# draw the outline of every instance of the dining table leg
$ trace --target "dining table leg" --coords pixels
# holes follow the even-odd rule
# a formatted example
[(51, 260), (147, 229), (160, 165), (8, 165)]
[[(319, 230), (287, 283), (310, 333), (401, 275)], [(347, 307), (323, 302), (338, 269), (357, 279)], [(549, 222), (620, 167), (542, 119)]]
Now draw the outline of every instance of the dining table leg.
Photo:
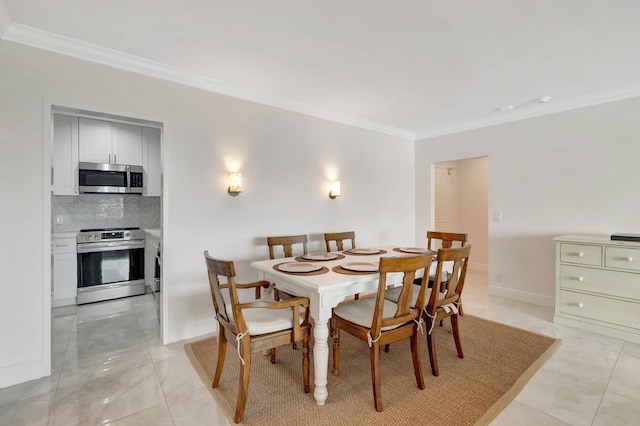
[(314, 393), (314, 397), (318, 405), (324, 405), (328, 396), (327, 381), (329, 354), (328, 339), (329, 333), (328, 320), (320, 321), (316, 320), (313, 328), (314, 332), (314, 346), (313, 350), (314, 360), (314, 382), (315, 386)]

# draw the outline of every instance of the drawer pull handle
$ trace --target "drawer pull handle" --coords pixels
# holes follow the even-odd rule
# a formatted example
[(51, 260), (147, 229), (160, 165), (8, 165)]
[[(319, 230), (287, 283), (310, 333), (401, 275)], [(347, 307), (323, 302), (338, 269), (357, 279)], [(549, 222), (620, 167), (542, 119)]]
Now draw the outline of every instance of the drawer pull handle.
[(584, 277), (580, 276), (576, 279), (580, 282), (583, 282), (584, 281)]
[(626, 257), (626, 261), (631, 262), (633, 261), (633, 259), (630, 255), (629, 257)]
[(578, 302), (577, 305), (579, 308), (583, 308), (584, 306), (585, 305), (581, 302)]
[(579, 252), (578, 255), (578, 257), (582, 257), (580, 258), (584, 257), (584, 253), (583, 252)]

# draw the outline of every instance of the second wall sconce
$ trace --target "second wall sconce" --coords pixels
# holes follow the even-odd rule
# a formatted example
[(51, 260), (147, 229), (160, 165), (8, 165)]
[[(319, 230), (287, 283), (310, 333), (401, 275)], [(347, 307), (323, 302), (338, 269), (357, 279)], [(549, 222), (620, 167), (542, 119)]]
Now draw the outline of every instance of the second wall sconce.
[(242, 192), (242, 172), (229, 172), (228, 182), (229, 184), (228, 189), (228, 193), (232, 196), (236, 196)]
[(339, 180), (335, 180), (330, 182), (329, 198), (334, 199), (338, 197), (340, 197), (341, 193), (340, 181)]

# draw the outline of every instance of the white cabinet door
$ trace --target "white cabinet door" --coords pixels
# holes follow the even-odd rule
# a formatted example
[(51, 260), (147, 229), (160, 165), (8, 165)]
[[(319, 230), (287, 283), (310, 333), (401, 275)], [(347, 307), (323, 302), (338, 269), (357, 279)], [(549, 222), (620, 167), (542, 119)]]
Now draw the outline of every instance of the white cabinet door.
[(112, 163), (112, 126), (110, 122), (99, 120), (84, 118), (79, 118), (79, 161), (83, 162), (104, 163)]
[(161, 130), (156, 128), (143, 127), (143, 165), (145, 172), (145, 181), (146, 191), (144, 195), (149, 196), (161, 196)]
[(114, 123), (106, 121), (86, 118), (79, 118), (79, 161), (84, 162), (122, 164), (143, 166), (143, 158), (142, 127), (140, 126), (122, 123)]
[(57, 238), (52, 240), (53, 266), (53, 295), (52, 306), (56, 307), (76, 304), (77, 290), (77, 264), (76, 243), (75, 238)]
[(78, 193), (77, 188), (78, 140), (78, 118), (55, 114), (54, 118), (53, 169), (53, 180), (52, 185), (54, 195), (75, 195)]
[(112, 123), (113, 145), (113, 150), (112, 163), (117, 164), (136, 165), (143, 166), (143, 150), (142, 127), (135, 125), (120, 123)]

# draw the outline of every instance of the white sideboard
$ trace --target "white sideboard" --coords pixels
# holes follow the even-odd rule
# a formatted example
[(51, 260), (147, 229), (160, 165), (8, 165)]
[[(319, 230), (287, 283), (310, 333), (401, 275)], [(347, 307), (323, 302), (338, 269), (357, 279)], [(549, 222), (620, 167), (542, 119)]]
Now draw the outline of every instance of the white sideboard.
[(554, 322), (634, 342), (640, 343), (640, 242), (612, 241), (609, 236), (593, 235), (564, 235), (554, 238), (556, 245), (556, 306)]

